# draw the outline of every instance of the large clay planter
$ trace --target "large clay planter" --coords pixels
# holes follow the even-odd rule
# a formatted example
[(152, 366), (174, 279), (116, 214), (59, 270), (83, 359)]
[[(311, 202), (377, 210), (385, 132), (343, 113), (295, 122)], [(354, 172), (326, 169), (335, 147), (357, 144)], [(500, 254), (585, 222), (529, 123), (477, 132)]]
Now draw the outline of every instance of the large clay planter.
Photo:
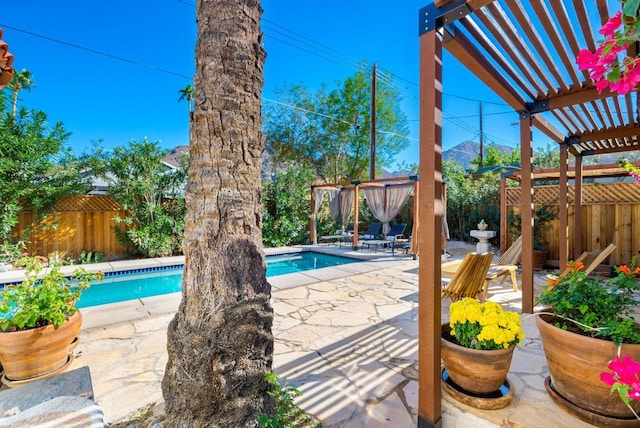
[(547, 256), (546, 251), (538, 250), (533, 250), (533, 270), (538, 271), (543, 270), (544, 266), (545, 265)]
[(79, 310), (58, 328), (51, 325), (22, 331), (10, 332), (0, 332), (0, 363), (4, 369), (5, 377), (12, 381), (18, 381), (37, 378), (60, 369), (66, 363), (69, 356), (70, 344), (79, 331), (82, 323), (82, 317)]
[[(617, 347), (613, 342), (589, 337), (570, 332), (556, 327), (549, 322), (554, 318), (550, 315), (538, 315), (536, 319), (536, 324), (540, 332), (552, 384), (552, 388), (566, 400), (580, 408), (596, 414), (618, 419), (634, 419), (633, 413), (622, 401), (617, 393), (610, 394), (610, 387), (600, 380), (600, 373), (607, 371), (608, 362), (617, 355)], [(632, 356), (635, 361), (640, 361), (640, 345), (622, 344), (622, 354)], [(632, 404), (636, 412), (640, 412), (640, 401)]]
[(455, 383), (467, 391), (478, 394), (489, 394), (499, 389), (505, 382), (510, 366), (515, 345), (505, 349), (497, 350), (476, 350), (464, 347), (451, 341), (449, 324), (443, 324), (441, 328), (441, 355), (445, 369)]

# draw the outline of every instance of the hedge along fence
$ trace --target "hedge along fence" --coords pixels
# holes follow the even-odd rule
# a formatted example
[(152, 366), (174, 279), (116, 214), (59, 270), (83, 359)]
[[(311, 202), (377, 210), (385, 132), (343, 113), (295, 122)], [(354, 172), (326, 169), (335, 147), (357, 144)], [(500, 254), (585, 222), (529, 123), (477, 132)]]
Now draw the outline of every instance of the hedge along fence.
[(126, 251), (125, 247), (119, 244), (115, 231), (115, 224), (114, 217), (125, 214), (113, 200), (106, 196), (84, 196), (64, 198), (57, 202), (51, 214), (40, 222), (36, 222), (34, 212), (20, 212), (18, 225), (14, 229), (13, 237), (17, 238), (22, 237), (27, 230), (31, 231), (27, 236), (27, 250), (30, 255), (39, 255), (48, 256), (57, 252), (65, 256), (71, 253), (77, 258), (82, 251), (102, 253), (105, 259), (117, 259), (122, 257)]
[[(640, 185), (630, 182), (610, 182), (602, 183), (583, 184), (582, 228), (581, 232), (583, 251), (592, 251), (605, 248), (609, 243), (614, 243), (617, 247), (615, 251), (608, 259), (607, 264), (612, 265), (629, 263), (634, 255), (638, 256), (640, 249)], [(559, 186), (555, 185), (534, 186), (533, 201), (536, 209), (545, 204), (558, 206)], [(551, 221), (551, 228), (544, 233), (544, 241), (547, 246), (548, 259), (557, 261), (559, 257), (559, 219)], [(507, 211), (516, 214), (520, 212), (520, 199), (521, 189), (517, 187), (506, 187), (506, 193)], [(569, 255), (573, 255), (574, 217), (575, 213), (574, 200), (574, 186), (570, 185), (568, 190), (569, 208)]]

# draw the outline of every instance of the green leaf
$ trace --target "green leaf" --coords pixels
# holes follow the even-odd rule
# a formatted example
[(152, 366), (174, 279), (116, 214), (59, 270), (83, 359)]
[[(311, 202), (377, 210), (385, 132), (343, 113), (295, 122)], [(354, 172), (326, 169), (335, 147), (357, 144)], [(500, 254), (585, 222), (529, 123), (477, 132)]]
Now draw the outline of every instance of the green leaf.
[(623, 11), (623, 15), (628, 16), (635, 18), (637, 14), (638, 10), (640, 6), (640, 0), (625, 0), (624, 2)]

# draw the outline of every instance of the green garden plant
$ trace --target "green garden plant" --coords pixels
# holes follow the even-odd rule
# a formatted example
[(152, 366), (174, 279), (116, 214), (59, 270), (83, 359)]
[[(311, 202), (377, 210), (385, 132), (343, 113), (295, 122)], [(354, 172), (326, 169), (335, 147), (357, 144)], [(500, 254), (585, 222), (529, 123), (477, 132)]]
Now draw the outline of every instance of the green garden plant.
[(275, 406), (275, 413), (271, 414), (264, 414), (259, 417), (258, 422), (261, 427), (270, 428), (299, 427), (312, 427), (321, 428), (322, 424), (316, 421), (305, 413), (304, 411), (294, 404), (294, 398), (303, 394), (298, 389), (288, 386), (282, 386), (276, 373), (271, 372), (265, 376), (265, 381), (270, 384), (272, 390), (267, 393), (273, 398)]
[(640, 303), (637, 299), (637, 292), (640, 288), (640, 284), (635, 278), (640, 272), (640, 268), (636, 267), (636, 258), (634, 257), (630, 266), (623, 265), (615, 268), (616, 275), (608, 279), (588, 277), (582, 270), (585, 266), (580, 262), (569, 262), (570, 270), (566, 275), (550, 279), (543, 292), (537, 300), (539, 304), (546, 306), (556, 318), (554, 326), (583, 335), (614, 341), (619, 347), (622, 343), (640, 343), (640, 327), (635, 322), (633, 309)]
[(23, 256), (26, 249), (26, 246), (24, 241), (11, 242), (6, 239), (0, 246), (0, 263), (12, 263), (19, 259)]
[(50, 325), (61, 326), (67, 318), (75, 313), (77, 309), (75, 305), (82, 292), (87, 289), (92, 281), (104, 278), (102, 273), (89, 273), (82, 269), (76, 270), (71, 277), (66, 277), (61, 271), (60, 265), (56, 265), (45, 268), (46, 259), (42, 257), (26, 256), (15, 263), (20, 266), (24, 266), (26, 279), (21, 283), (14, 285), (5, 285), (0, 296), (0, 331), (18, 331)]
[(117, 146), (110, 153), (98, 148), (90, 155), (85, 156), (85, 160), (93, 172), (104, 179), (108, 184), (108, 194), (127, 213), (123, 216), (115, 216), (116, 225), (124, 225), (124, 231), (117, 228), (116, 233), (121, 243), (127, 247), (132, 254), (147, 257), (170, 256), (182, 253), (182, 246), (186, 208), (184, 197), (188, 159), (184, 159), (178, 169), (171, 169), (162, 161), (167, 151), (160, 148), (158, 142), (145, 140), (138, 142), (132, 142), (125, 146)]

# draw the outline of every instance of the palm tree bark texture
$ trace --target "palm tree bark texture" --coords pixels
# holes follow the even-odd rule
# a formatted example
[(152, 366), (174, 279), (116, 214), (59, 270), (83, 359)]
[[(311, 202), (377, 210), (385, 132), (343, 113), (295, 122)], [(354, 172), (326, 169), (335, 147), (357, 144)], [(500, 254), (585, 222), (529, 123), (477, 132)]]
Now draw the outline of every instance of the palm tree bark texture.
[(271, 287), (265, 278), (266, 267), (262, 245), (262, 209), (260, 176), (261, 158), (265, 143), (261, 130), (261, 97), (265, 52), (261, 43), (260, 21), (262, 10), (259, 0), (197, 0), (198, 39), (196, 49), (195, 106), (191, 121), (190, 164), (186, 194), (187, 212), (185, 228), (184, 252), (186, 256), (181, 304), (168, 329), (168, 360), (162, 385), (166, 414), (165, 425), (171, 427), (257, 427), (257, 416), (271, 410), (272, 402), (264, 376), (271, 371), (273, 354)]

